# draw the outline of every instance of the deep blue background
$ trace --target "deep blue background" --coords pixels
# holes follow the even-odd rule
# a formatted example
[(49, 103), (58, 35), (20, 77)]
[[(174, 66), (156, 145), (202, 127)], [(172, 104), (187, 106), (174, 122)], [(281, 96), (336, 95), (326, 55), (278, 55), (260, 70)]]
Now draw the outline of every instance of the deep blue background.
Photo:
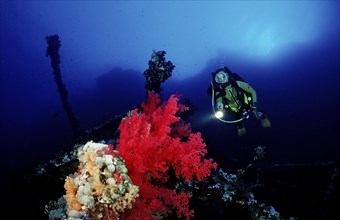
[[(45, 56), (46, 46), (45, 36), (58, 34), (61, 40), (61, 70), (73, 110), (83, 130), (91, 128), (137, 105), (145, 99), (143, 71), (147, 69), (147, 64), (153, 50), (165, 50), (167, 60), (171, 60), (176, 67), (171, 78), (163, 84), (162, 100), (166, 100), (172, 93), (181, 93), (184, 99), (190, 99), (195, 109), (189, 120), (194, 132), (201, 132), (211, 156), (220, 164), (232, 158), (246, 162), (253, 158), (253, 148), (264, 145), (267, 149), (266, 160), (267, 164), (286, 163), (310, 163), (334, 160), (339, 153), (340, 137), (339, 3), (335, 1), (302, 1), (248, 2), (176, 1), (156, 2), (74, 1), (66, 2), (0, 1), (0, 113), (1, 163), (2, 171), (9, 178), (22, 174), (39, 164), (54, 158), (56, 153), (70, 149), (74, 137), (61, 103), (53, 77), (49, 58)], [(245, 137), (237, 137), (236, 126), (223, 123), (212, 117), (211, 100), (207, 93), (213, 71), (225, 65), (240, 75), (257, 90), (259, 107), (265, 111), (273, 123), (271, 129), (263, 129), (257, 121), (246, 120), (248, 132)]]

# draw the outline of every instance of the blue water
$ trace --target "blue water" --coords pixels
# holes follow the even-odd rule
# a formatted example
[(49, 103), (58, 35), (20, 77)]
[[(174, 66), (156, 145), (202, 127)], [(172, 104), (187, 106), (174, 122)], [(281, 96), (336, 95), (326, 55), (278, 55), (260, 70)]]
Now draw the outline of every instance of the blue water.
[[(82, 130), (90, 129), (137, 106), (145, 99), (143, 71), (148, 68), (147, 64), (153, 50), (163, 50), (167, 52), (166, 59), (172, 61), (175, 66), (172, 77), (162, 84), (162, 99), (166, 100), (172, 93), (181, 93), (183, 98), (191, 101), (194, 111), (189, 118), (193, 131), (202, 133), (210, 156), (220, 164), (235, 160), (245, 163), (253, 158), (253, 147), (266, 146), (266, 165), (281, 164), (303, 164), (335, 161), (340, 153), (340, 96), (339, 3), (335, 1), (212, 1), (162, 1), (158, 2), (146, 1), (0, 1), (0, 77), (1, 164), (3, 174), (8, 182), (22, 176), (37, 165), (54, 158), (55, 154), (70, 150), (74, 135), (63, 108), (53, 76), (49, 58), (45, 56), (47, 44), (45, 40), (46, 36), (58, 34), (61, 41), (61, 70), (64, 83), (67, 89), (70, 104)], [(263, 129), (258, 122), (250, 119), (245, 121), (247, 132), (246, 136), (238, 137), (235, 125), (223, 123), (212, 117), (211, 99), (207, 92), (212, 72), (223, 66), (227, 66), (251, 84), (257, 91), (259, 108), (264, 110), (272, 122), (272, 128)], [(5, 181), (5, 191), (12, 187)]]

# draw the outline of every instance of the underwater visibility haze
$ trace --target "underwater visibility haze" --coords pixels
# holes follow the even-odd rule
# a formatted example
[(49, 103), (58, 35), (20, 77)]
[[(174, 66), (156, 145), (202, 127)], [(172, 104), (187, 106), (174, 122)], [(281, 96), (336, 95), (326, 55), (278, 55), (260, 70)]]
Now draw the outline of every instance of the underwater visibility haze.
[[(232, 216), (241, 219), (328, 219), (337, 214), (335, 202), (340, 195), (339, 181), (340, 141), (340, 94), (339, 1), (0, 1), (0, 98), (2, 189), (5, 193), (6, 208), (16, 210), (13, 219), (33, 217), (37, 219), (184, 219), (226, 219)], [(244, 114), (236, 114), (236, 119), (240, 119), (247, 131), (240, 135), (239, 124), (217, 119), (214, 115), (219, 94), (223, 98), (225, 111), (233, 111), (232, 99), (238, 99)], [(229, 89), (215, 77), (223, 68), (236, 90)], [(271, 122), (264, 127), (262, 112)], [(251, 94), (250, 87), (255, 90), (257, 101)], [(261, 113), (251, 118), (253, 109)], [(233, 79), (235, 72), (240, 78)]]

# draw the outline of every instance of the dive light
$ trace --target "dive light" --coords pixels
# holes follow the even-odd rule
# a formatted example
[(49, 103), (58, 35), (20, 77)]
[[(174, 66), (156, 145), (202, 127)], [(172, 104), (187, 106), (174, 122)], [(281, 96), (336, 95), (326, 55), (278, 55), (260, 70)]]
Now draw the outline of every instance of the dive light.
[(215, 112), (215, 117), (219, 119), (223, 117), (223, 111), (219, 110)]

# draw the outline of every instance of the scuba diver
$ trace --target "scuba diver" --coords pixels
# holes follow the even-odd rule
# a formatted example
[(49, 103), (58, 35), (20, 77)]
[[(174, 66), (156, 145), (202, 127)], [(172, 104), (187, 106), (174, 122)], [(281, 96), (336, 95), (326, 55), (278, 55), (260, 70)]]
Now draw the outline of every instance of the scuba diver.
[[(257, 110), (257, 98), (256, 91), (236, 73), (232, 73), (227, 67), (224, 67), (219, 69), (212, 73), (212, 80), (211, 84), (208, 89), (208, 93), (212, 96), (212, 106), (216, 117), (220, 120), (226, 123), (236, 123), (237, 127), (238, 135), (241, 136), (247, 132), (243, 122), (244, 119), (248, 119), (250, 117), (254, 119), (259, 120), (263, 128), (271, 127), (271, 123), (270, 121), (263, 111)], [(232, 120), (224, 120), (225, 116), (223, 116), (223, 113), (227, 113), (227, 115), (233, 115)], [(214, 102), (216, 102), (216, 107), (217, 111), (215, 111), (215, 106)]]

